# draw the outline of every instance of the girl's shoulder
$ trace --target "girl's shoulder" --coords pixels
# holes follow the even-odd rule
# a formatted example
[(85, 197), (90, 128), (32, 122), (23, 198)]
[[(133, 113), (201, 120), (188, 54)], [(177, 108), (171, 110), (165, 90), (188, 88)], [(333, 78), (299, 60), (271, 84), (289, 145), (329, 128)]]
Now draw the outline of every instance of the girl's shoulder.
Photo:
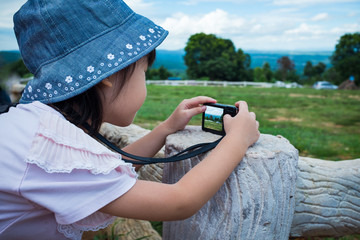
[(37, 103), (37, 107), (40, 109), (39, 122), (29, 153), (26, 158), (27, 163), (34, 163), (45, 170), (46, 172), (69, 173), (75, 169), (84, 169), (89, 170), (94, 174), (106, 174), (118, 167), (123, 166), (127, 166), (133, 176), (134, 175), (133, 168), (122, 160), (120, 155), (111, 151), (96, 140), (84, 132), (84, 131), (67, 120), (57, 111), (46, 105)]

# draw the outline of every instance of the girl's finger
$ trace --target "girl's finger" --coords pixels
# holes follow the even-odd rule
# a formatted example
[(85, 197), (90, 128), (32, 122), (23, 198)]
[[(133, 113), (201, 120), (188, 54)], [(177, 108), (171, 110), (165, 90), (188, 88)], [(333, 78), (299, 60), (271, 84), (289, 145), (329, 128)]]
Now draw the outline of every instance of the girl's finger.
[(200, 104), (209, 103), (214, 103), (218, 102), (214, 99), (210, 97), (204, 96), (199, 96), (197, 97), (196, 97), (189, 99), (186, 100), (186, 106), (189, 108), (196, 107), (200, 105)]
[(256, 119), (256, 114), (253, 112), (248, 113), (255, 119)]
[(206, 108), (205, 106), (201, 106), (197, 107), (194, 107), (187, 110), (186, 109), (188, 116), (192, 117), (199, 114), (204, 112)]
[(247, 111), (248, 113), (248, 106), (246, 102), (244, 101), (239, 101), (235, 103), (235, 105), (239, 110), (240, 111)]

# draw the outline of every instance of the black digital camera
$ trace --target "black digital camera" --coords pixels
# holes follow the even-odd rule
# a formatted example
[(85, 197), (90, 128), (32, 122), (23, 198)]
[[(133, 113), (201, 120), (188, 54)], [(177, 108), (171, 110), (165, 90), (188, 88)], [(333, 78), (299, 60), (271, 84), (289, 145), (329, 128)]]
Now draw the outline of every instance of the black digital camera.
[(225, 135), (225, 133), (223, 121), (223, 117), (225, 114), (229, 114), (233, 117), (237, 114), (238, 110), (235, 106), (212, 103), (205, 103), (204, 105), (207, 107), (205, 112), (203, 112), (202, 119), (202, 130), (205, 131), (220, 135)]

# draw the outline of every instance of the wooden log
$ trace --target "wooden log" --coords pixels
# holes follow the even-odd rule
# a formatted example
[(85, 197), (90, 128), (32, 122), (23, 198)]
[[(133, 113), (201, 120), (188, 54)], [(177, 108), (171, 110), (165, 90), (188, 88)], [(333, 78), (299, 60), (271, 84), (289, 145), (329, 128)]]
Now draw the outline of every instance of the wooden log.
[[(360, 234), (360, 159), (335, 162), (311, 158), (299, 157), (296, 184), (294, 182), (294, 174), (293, 170), (296, 166), (297, 153), (287, 141), (281, 137), (262, 135), (260, 139), (247, 153), (244, 159), (217, 194), (196, 216), (184, 222), (164, 223), (164, 239), (217, 239), (219, 235), (210, 236), (217, 229), (225, 234), (219, 238), (230, 239), (287, 239), (286, 234), (274, 236), (273, 232), (283, 231), (289, 224), (283, 225), (277, 215), (281, 213), (283, 218), (287, 215), (290, 224), (292, 216), (291, 210), (282, 209), (281, 204), (288, 204), (295, 211), (291, 225), (290, 236), (295, 237), (314, 237), (323, 236), (338, 237), (351, 234)], [(197, 127), (189, 127), (184, 131), (168, 137), (166, 145), (166, 155), (171, 155), (191, 145), (203, 142), (215, 141), (219, 136), (203, 132)], [(116, 127), (106, 123), (102, 128), (102, 134), (122, 148), (149, 132), (135, 125), (125, 128)], [(202, 155), (197, 158), (177, 163), (167, 164), (164, 182), (175, 182), (206, 156)], [(162, 177), (164, 165), (159, 164), (142, 167), (139, 178), (160, 182)], [(249, 215), (253, 216), (253, 224), (259, 225), (256, 231), (249, 224)], [(284, 189), (289, 184), (296, 185), (295, 198), (291, 197), (294, 192), (294, 188)], [(264, 220), (268, 211), (275, 216), (268, 221)], [(286, 158), (288, 154), (289, 159), (275, 160), (280, 156)], [(289, 170), (293, 174), (290, 179), (286, 174)], [(257, 231), (263, 231), (265, 237), (258, 235)], [(131, 224), (132, 228), (142, 229), (135, 224)], [(164, 156), (163, 149), (158, 156)], [(257, 183), (260, 187), (250, 182)], [(123, 227), (129, 229), (128, 225)]]
[[(258, 142), (249, 148), (243, 160), (212, 199), (196, 214), (190, 218), (183, 221), (164, 222), (163, 229), (163, 240), (204, 239), (220, 239), (225, 240), (244, 239), (248, 240), (255, 239), (288, 239), (295, 207), (295, 198), (298, 152), (285, 138), (262, 134)], [(197, 143), (214, 141), (218, 136), (203, 132), (200, 127), (189, 127), (185, 130), (169, 136), (166, 142), (165, 155), (171, 155)], [(206, 154), (176, 163), (165, 164), (163, 171), (163, 182), (170, 183), (175, 183), (187, 172), (204, 158)]]
[(360, 159), (341, 161), (336, 162), (310, 158), (300, 157), (298, 165), (299, 169), (297, 182), (296, 203), (295, 213), (292, 224), (291, 232), (291, 236), (298, 237), (300, 236), (305, 237), (325, 236), (338, 237), (353, 234), (360, 234)]

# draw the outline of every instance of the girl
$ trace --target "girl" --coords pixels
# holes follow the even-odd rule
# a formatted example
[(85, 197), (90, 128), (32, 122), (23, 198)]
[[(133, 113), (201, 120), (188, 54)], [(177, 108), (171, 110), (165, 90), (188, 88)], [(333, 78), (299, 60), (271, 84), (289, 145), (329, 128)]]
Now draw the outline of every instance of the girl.
[[(145, 72), (155, 57), (155, 48), (166, 38), (167, 32), (146, 18), (135, 13), (121, 0), (51, 0), (29, 0), (14, 16), (14, 27), (23, 60), (35, 78), (26, 85), (19, 105), (0, 117), (0, 176), (2, 180), (0, 188), (0, 239), (81, 239), (83, 231), (103, 228), (113, 221), (114, 216), (151, 220), (175, 220), (187, 218), (194, 214), (214, 195), (241, 160), (249, 146), (256, 142), (259, 136), (258, 125), (254, 113), (249, 113), (247, 103), (240, 101), (235, 104), (240, 110), (236, 117), (224, 116), (226, 135), (214, 150), (200, 163), (175, 184), (164, 184), (137, 180), (132, 166), (122, 161), (120, 155), (112, 152), (91, 137), (104, 121), (121, 126), (129, 125), (146, 98)], [(148, 157), (153, 156), (164, 144), (166, 136), (184, 128), (192, 116), (205, 111), (204, 103), (217, 101), (209, 97), (201, 96), (182, 101), (169, 118), (143, 138), (123, 150), (133, 154)], [(84, 131), (81, 126), (87, 122), (91, 127), (91, 131)]]

